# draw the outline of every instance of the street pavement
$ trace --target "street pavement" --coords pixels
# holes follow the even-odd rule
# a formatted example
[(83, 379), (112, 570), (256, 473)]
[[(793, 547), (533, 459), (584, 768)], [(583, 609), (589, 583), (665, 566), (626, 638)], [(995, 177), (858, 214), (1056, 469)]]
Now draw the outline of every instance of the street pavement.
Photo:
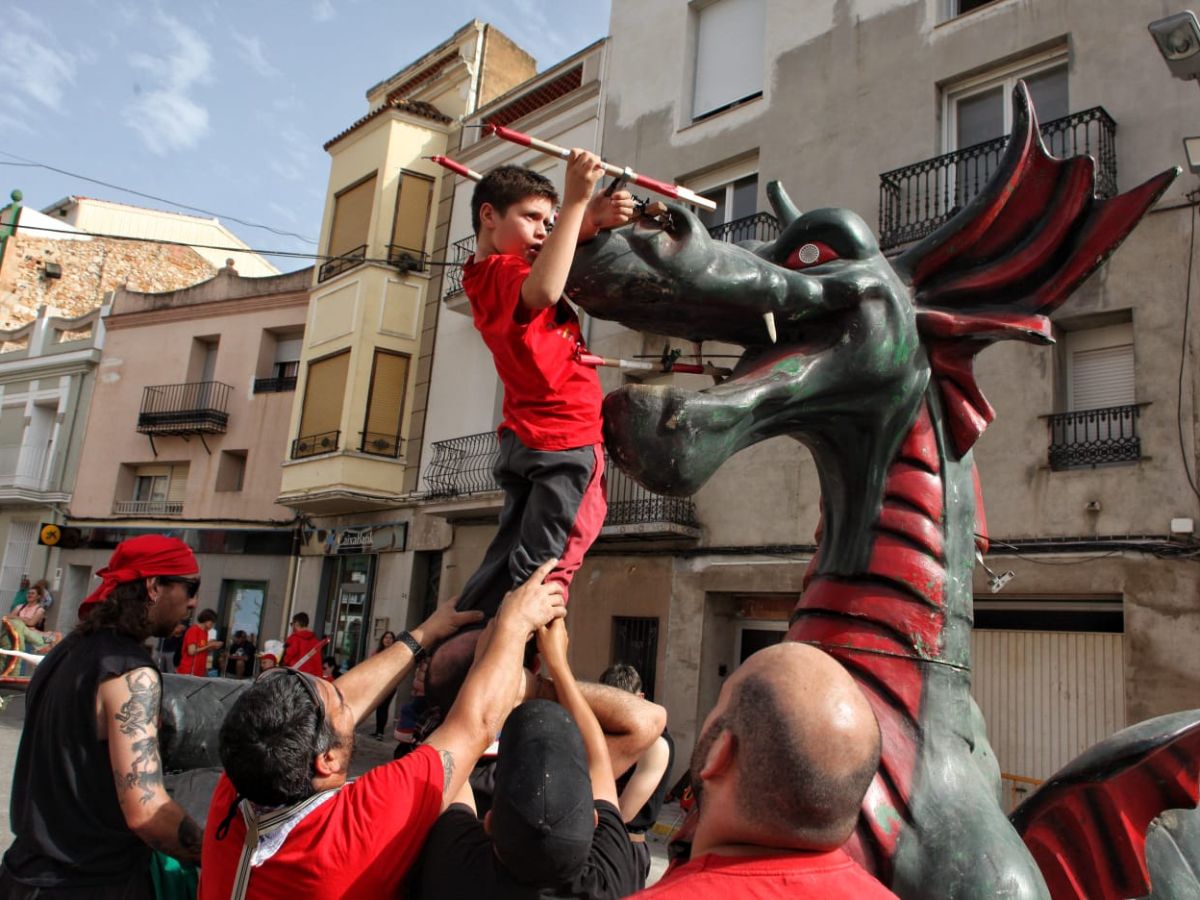
[[(0, 694), (6, 702), (0, 713), (0, 850), (7, 849), (13, 838), (10, 828), (9, 811), (13, 772), (24, 715), (24, 694), (5, 691)], [(666, 847), (670, 834), (682, 819), (677, 804), (664, 806), (657, 825), (647, 836), (652, 858), (650, 884), (656, 882), (665, 870), (667, 861)], [(356, 748), (351, 767), (351, 775), (358, 776), (376, 766), (390, 761), (395, 744), (390, 738), (379, 742), (369, 734), (373, 727), (373, 720), (357, 736)]]

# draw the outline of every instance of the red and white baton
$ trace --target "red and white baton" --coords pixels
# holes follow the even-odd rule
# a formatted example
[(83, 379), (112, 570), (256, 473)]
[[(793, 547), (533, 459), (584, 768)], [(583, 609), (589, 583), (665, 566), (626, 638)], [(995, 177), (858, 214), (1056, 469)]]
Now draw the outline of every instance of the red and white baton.
[(576, 355), (576, 359), (580, 364), (592, 367), (611, 367), (626, 371), (660, 372), (665, 373), (675, 372), (691, 374), (706, 374), (720, 379), (730, 375), (731, 369), (715, 366), (710, 363), (694, 364), (677, 362), (666, 359), (656, 361), (648, 360), (634, 360), (615, 358), (608, 358), (593, 354), (580, 352)]
[[(636, 173), (632, 169), (601, 161), (606, 174), (615, 177), (622, 177), (626, 180), (655, 192), (674, 199), (690, 203), (710, 211), (716, 211), (717, 203), (699, 195), (685, 187), (668, 183)], [(502, 139), (562, 159), (568, 159), (571, 153), (568, 149), (501, 126), (489, 124), (482, 127), (485, 135), (493, 134)]]
[(425, 157), (449, 170), (458, 174), (474, 182), (480, 182), (483, 176), (479, 173), (445, 156), (438, 155), (434, 156)]

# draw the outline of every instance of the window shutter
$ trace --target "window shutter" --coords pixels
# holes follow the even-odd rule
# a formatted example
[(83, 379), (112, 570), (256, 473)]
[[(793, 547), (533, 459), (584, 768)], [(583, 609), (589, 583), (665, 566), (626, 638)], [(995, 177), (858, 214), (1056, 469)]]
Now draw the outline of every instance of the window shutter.
[(283, 362), (294, 362), (300, 360), (303, 339), (298, 339), (277, 340), (274, 357), (274, 362), (278, 363)]
[(170, 466), (170, 477), (168, 490), (167, 501), (181, 503), (185, 500), (187, 480), (189, 468), (187, 464)]
[(406, 388), (409, 359), (405, 356), (377, 349), (375, 353), (365, 430), (369, 433), (390, 436), (399, 436)]
[(718, 0), (698, 10), (693, 107), (693, 118), (697, 118), (740, 100), (761, 93), (763, 86), (765, 15), (763, 0)]
[(391, 243), (396, 246), (419, 253), (423, 252), (434, 183), (433, 179), (402, 171), (399, 182), (394, 223)]
[(373, 172), (369, 177), (339, 193), (335, 198), (335, 206), (329, 244), (328, 255), (334, 257), (342, 256), (368, 242), (368, 235), (375, 188), (376, 176)]
[(309, 364), (299, 437), (306, 437), (340, 430), (341, 418), (350, 353), (346, 351)]
[(1071, 379), (1071, 410), (1082, 410), (1135, 404), (1134, 357), (1132, 343), (1118, 346), (1076, 351), (1072, 354)]
[(167, 465), (142, 465), (135, 468), (135, 477), (169, 477), (171, 472), (171, 466)]

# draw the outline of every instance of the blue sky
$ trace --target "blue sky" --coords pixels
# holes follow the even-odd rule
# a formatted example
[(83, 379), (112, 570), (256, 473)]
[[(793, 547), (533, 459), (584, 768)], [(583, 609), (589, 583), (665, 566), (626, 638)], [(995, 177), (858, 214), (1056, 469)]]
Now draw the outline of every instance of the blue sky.
[[(609, 0), (583, 4), (535, 0), (193, 0), (187, 3), (90, 0), (5, 0), (0, 46), (7, 77), (0, 99), (0, 198), (20, 187), (27, 205), (42, 208), (71, 193), (168, 209), (172, 207), (40, 168), (12, 163), (33, 161), (220, 214), (226, 225), (253, 247), (315, 252), (315, 244), (230, 221), (238, 218), (313, 239), (318, 236), (329, 164), (321, 145), (367, 111), (365, 91), (432, 48), (474, 17), (496, 25), (534, 56), (542, 70), (608, 33)], [(304, 261), (273, 259), (283, 271), (304, 266)]]

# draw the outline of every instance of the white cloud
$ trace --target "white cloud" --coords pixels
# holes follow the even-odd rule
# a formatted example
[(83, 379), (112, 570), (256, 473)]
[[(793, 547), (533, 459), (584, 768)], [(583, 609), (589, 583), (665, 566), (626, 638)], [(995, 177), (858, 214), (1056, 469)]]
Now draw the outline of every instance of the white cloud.
[[(53, 32), (42, 20), (18, 7), (8, 10), (5, 30), (0, 35), (0, 57), (6, 60), (5, 72), (6, 94), (15, 100), (29, 99), (46, 108), (62, 111), (67, 90), (74, 82), (80, 60), (78, 55), (69, 51), (58, 42)], [(17, 117), (11, 103), (5, 121), (25, 130), (32, 130), (28, 123), (34, 112), (26, 106), (24, 110), (28, 117)]]
[(313, 7), (313, 17), (316, 22), (326, 22), (334, 18), (336, 13), (332, 0), (314, 0)]
[(174, 18), (160, 13), (158, 23), (175, 46), (158, 55), (142, 52), (132, 54), (127, 61), (132, 67), (145, 71), (150, 76), (151, 86), (143, 90), (123, 111), (123, 120), (140, 135), (144, 144), (155, 154), (163, 155), (172, 150), (185, 149), (196, 145), (208, 132), (209, 122), (208, 110), (190, 95), (194, 88), (211, 80), (212, 55), (208, 45), (198, 34)]
[(281, 72), (266, 59), (260, 39), (256, 36), (247, 36), (235, 31), (233, 37), (239, 48), (239, 57), (258, 74), (265, 78), (275, 78), (280, 76)]

